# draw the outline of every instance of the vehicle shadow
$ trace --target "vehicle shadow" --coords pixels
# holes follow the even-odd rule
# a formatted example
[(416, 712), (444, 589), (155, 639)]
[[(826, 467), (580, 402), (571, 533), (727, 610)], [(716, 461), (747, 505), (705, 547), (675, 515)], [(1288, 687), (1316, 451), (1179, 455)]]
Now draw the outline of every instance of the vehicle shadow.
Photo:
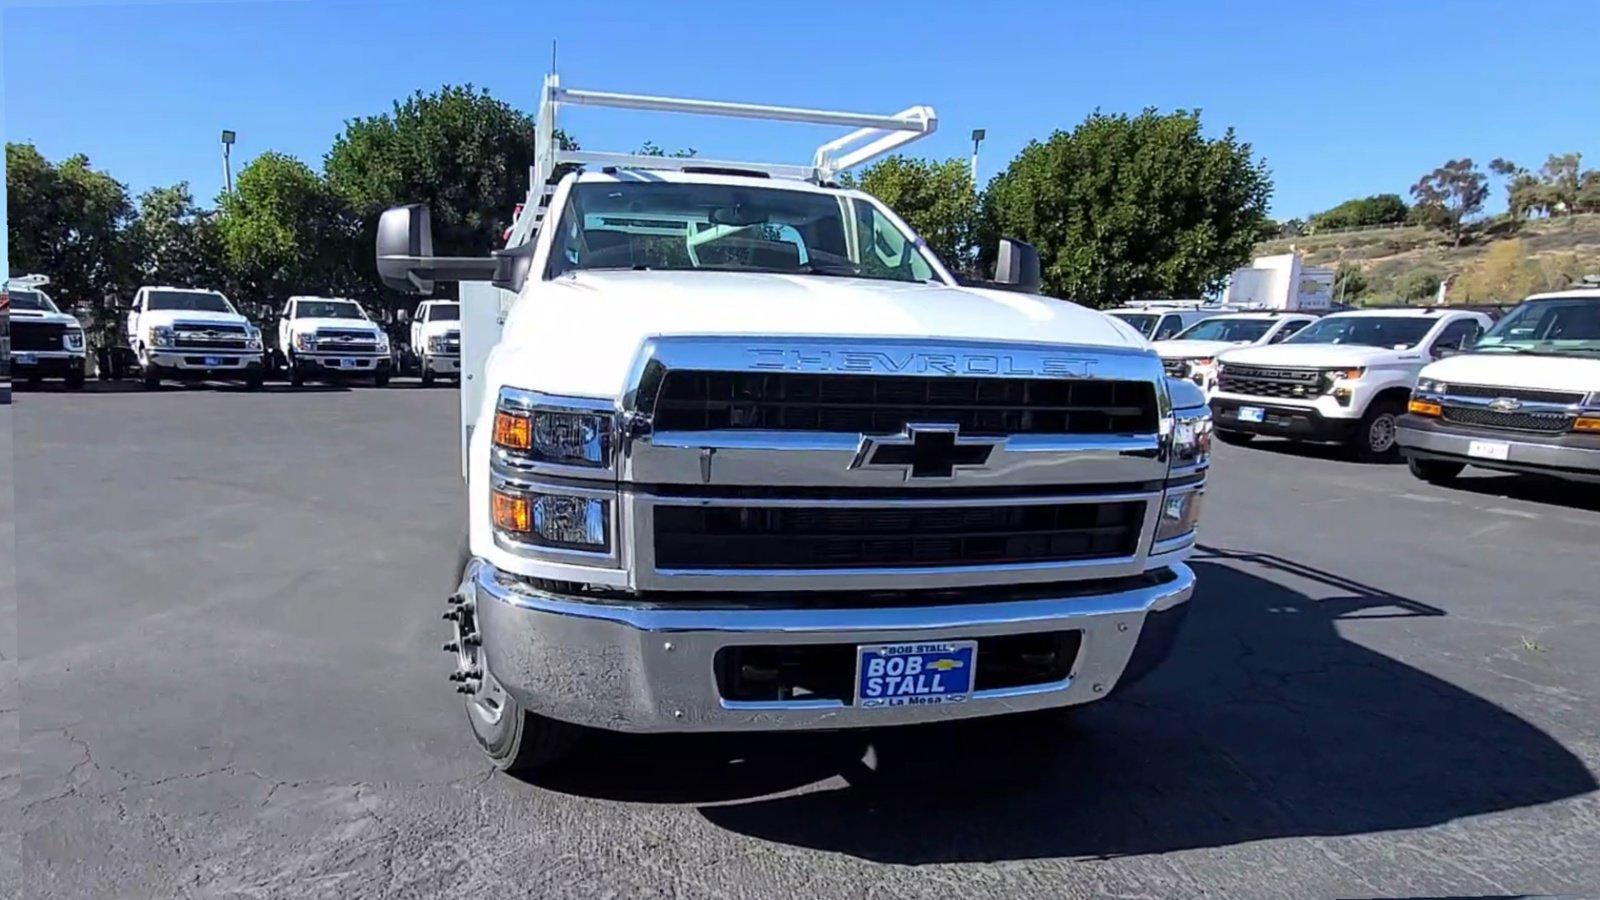
[(1371, 466), (1403, 465), (1404, 460), (1400, 458), (1371, 463), (1362, 463), (1354, 459), (1350, 451), (1341, 445), (1306, 442), (1274, 437), (1257, 437), (1248, 444), (1236, 448), (1243, 451), (1258, 450), (1281, 455), (1348, 463), (1352, 465)]
[[(1339, 620), (1444, 616), (1443, 610), (1280, 558), (1217, 549), (1195, 562), (1200, 592), (1172, 657), (1145, 681), (1062, 722), (1014, 717), (907, 729), (797, 736), (657, 738), (595, 737), (577, 760), (538, 778), (541, 786), (573, 793), (645, 802), (693, 803), (717, 826), (766, 840), (902, 864), (1153, 853), (1291, 836), (1354, 834), (1426, 826), (1472, 815), (1550, 802), (1596, 790), (1596, 780), (1576, 756), (1543, 731), (1482, 697), (1340, 637), (1334, 626)], [(1316, 584), (1317, 600), (1289, 585)]]
[(339, 392), (351, 390), (352, 385), (342, 384), (315, 383), (296, 388), (286, 383), (268, 382), (258, 389), (253, 390), (242, 384), (227, 382), (198, 381), (190, 382), (164, 382), (157, 388), (145, 388), (141, 382), (133, 380), (88, 380), (81, 390), (71, 390), (61, 381), (44, 381), (37, 384), (17, 383), (18, 393), (83, 394), (134, 394), (179, 393), (190, 391), (210, 391), (222, 393), (294, 393)]
[(1469, 469), (1467, 474), (1444, 486), (1448, 490), (1458, 490), (1483, 496), (1520, 500), (1600, 513), (1600, 484), (1589, 484), (1533, 475), (1493, 473)]

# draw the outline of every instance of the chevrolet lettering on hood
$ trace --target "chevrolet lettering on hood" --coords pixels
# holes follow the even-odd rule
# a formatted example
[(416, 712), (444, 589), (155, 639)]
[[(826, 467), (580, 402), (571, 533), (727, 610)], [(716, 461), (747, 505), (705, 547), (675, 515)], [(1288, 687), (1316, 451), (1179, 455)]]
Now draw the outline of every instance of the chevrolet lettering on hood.
[(1014, 376), (1035, 376), (1077, 378), (1091, 378), (1097, 359), (1022, 353), (993, 353), (937, 352), (910, 350), (836, 350), (770, 347), (766, 348), (750, 348), (750, 368), (758, 370), (812, 372), (832, 372)]

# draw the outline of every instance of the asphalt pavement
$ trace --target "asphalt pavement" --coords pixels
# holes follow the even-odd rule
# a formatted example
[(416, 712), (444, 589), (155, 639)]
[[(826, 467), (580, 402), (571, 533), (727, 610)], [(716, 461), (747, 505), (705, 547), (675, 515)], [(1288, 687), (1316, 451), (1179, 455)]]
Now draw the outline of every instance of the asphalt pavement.
[(1600, 612), (1600, 492), (1482, 473), (1449, 490), (1419, 483), (1401, 466), (1366, 466), (1280, 444), (1219, 448), (1206, 502), (1196, 603), (1172, 659), (1141, 685), (1083, 710), (1058, 732), (1008, 721), (821, 736), (593, 738), (575, 761), (530, 783), (491, 773), (472, 743), (439, 646), (463, 501), (456, 452), (455, 391), (400, 381), (388, 389), (20, 391), (13, 406), (18, 609), (0, 630), (0, 735), (18, 731), (18, 697), (5, 675), (20, 650), (21, 792), (14, 763), (0, 763), (0, 818), (21, 829), (19, 891), (26, 897), (535, 896), (1365, 896), (1590, 893), (1600, 888)]

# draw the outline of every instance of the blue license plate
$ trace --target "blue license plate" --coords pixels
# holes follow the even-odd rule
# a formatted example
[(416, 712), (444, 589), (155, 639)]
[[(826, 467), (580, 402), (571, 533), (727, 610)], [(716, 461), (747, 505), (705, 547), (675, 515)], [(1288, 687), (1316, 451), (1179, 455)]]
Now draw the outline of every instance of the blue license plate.
[(356, 359), (352, 358), (342, 358), (337, 362), (341, 368), (355, 368), (358, 364)]
[(210, 367), (220, 366), (224, 364), (224, 359), (220, 357), (215, 357), (209, 356), (204, 358), (204, 365)]
[(862, 708), (878, 708), (914, 705), (932, 705), (966, 701), (972, 693), (976, 656), (976, 641), (864, 645), (858, 647), (855, 705)]
[(13, 355), (13, 361), (18, 364), (27, 365), (33, 365), (37, 363), (37, 358), (35, 354), (30, 352), (20, 352)]
[(1262, 408), (1245, 406), (1238, 409), (1238, 417), (1240, 421), (1258, 423), (1262, 423), (1264, 420), (1265, 410)]

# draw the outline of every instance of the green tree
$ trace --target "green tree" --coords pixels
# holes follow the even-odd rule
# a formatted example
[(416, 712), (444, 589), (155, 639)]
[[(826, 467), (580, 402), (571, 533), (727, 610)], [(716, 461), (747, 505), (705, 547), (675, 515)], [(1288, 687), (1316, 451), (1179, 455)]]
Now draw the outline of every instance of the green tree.
[(1466, 219), (1480, 211), (1489, 191), (1487, 179), (1470, 158), (1449, 161), (1421, 178), (1409, 191), (1416, 202), (1416, 212), (1422, 223), (1450, 233), (1455, 247), (1460, 245)]
[(1370, 285), (1365, 272), (1358, 265), (1342, 263), (1337, 268), (1332, 292), (1335, 301), (1350, 304), (1355, 303), (1368, 293)]
[(128, 254), (141, 283), (232, 289), (223, 248), (214, 213), (196, 206), (187, 181), (172, 186), (151, 189), (139, 196), (137, 215), (127, 233)]
[(976, 240), (979, 216), (979, 203), (968, 164), (960, 158), (938, 161), (891, 156), (865, 169), (853, 180), (857, 187), (882, 201), (914, 229), (942, 261), (953, 269), (965, 271), (972, 268), (977, 249)]
[(535, 149), (534, 123), (530, 117), (483, 91), (469, 86), (446, 86), (430, 94), (417, 93), (394, 106), (390, 113), (351, 120), (325, 157), (325, 172), (333, 190), (361, 216), (370, 238), (378, 215), (384, 208), (405, 203), (429, 204), (436, 253), (481, 256), (500, 244), (502, 232), (510, 225), (516, 204), (524, 200)]
[(1570, 214), (1576, 210), (1581, 179), (1581, 153), (1568, 153), (1564, 154), (1551, 154), (1540, 170), (1540, 179), (1545, 188), (1551, 214), (1561, 212)]
[(358, 231), (342, 200), (333, 192), (324, 179), (304, 163), (283, 154), (268, 152), (254, 159), (239, 172), (234, 193), (223, 195), (216, 226), (239, 301), (275, 307), (292, 294), (359, 294), (353, 271)]
[(1045, 292), (1100, 306), (1143, 297), (1194, 296), (1219, 288), (1228, 273), (1248, 260), (1254, 244), (1264, 231), (1272, 181), (1265, 164), (1229, 130), (1216, 140), (1203, 137), (1199, 113), (1181, 110), (1165, 115), (1147, 109), (1136, 117), (1095, 112), (1071, 132), (1056, 132), (1047, 141), (1030, 143), (984, 193), (981, 248), (987, 262), (995, 238), (1003, 234), (1028, 241), (1040, 249)]
[(1423, 269), (1413, 269), (1398, 278), (1394, 283), (1394, 291), (1401, 299), (1411, 301), (1430, 299), (1436, 296), (1441, 280), (1439, 273)]
[(75, 155), (55, 165), (46, 159), (30, 144), (6, 144), (7, 205), (10, 272), (14, 274), (40, 273), (51, 277), (56, 298), (65, 304), (96, 303), (108, 292), (128, 292), (136, 285), (123, 235), (134, 213), (125, 187), (109, 175), (94, 169), (84, 155)]
[(1348, 200), (1328, 210), (1313, 215), (1309, 222), (1315, 229), (1322, 230), (1398, 224), (1405, 222), (1409, 210), (1404, 201), (1397, 194), (1389, 193)]

